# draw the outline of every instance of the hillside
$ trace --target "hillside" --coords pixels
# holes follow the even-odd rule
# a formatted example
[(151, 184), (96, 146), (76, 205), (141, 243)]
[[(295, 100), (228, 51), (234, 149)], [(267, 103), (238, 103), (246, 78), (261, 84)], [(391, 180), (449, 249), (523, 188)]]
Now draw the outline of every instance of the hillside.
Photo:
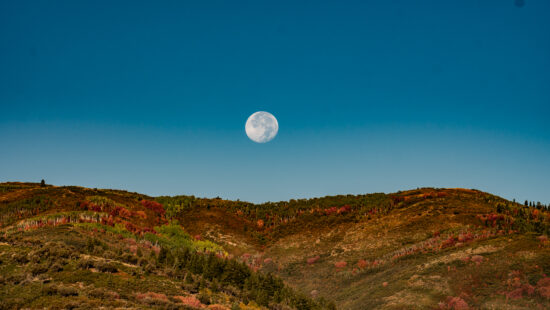
[(543, 208), (528, 207), (476, 190), (427, 188), (389, 194), (349, 195), (261, 204), (215, 199), (200, 199), (192, 196), (154, 197), (121, 191), (48, 186), (26, 183), (2, 183), (0, 187), (0, 266), (1, 304), (3, 308), (38, 307), (45, 305), (61, 308), (72, 306), (94, 308), (104, 303), (109, 307), (130, 307), (241, 309), (323, 309), (352, 309), (544, 309), (550, 307), (550, 246), (547, 236), (550, 232), (550, 213)]

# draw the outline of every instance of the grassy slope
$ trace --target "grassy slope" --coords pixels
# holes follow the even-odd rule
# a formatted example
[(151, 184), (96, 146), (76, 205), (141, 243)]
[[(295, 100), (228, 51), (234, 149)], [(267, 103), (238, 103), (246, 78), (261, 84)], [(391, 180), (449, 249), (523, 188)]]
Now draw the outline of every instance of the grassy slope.
[[(185, 226), (196, 233), (203, 233), (223, 244), (228, 235), (240, 241), (240, 247), (228, 246), (237, 256), (246, 251), (259, 262), (262, 270), (275, 272), (294, 287), (313, 296), (323, 296), (335, 300), (340, 309), (458, 308), (462, 305), (483, 309), (531, 309), (550, 307), (548, 280), (544, 280), (550, 272), (550, 246), (540, 238), (541, 233), (512, 231), (485, 225), (477, 216), (497, 212), (497, 204), (503, 203), (521, 207), (498, 197), (477, 191), (458, 189), (422, 189), (392, 194), (387, 197), (402, 198), (388, 214), (353, 216), (336, 215), (320, 220), (307, 215), (271, 229), (265, 234), (280, 236), (260, 246), (253, 240), (247, 243), (248, 233), (224, 228), (236, 225), (219, 224), (230, 220), (220, 209), (205, 211), (194, 209), (184, 212), (182, 218), (193, 213), (192, 220), (186, 221)], [(319, 256), (315, 263), (307, 264), (308, 259), (314, 259)], [(343, 262), (347, 266), (338, 268), (334, 265)], [(239, 222), (248, 225), (245, 218)], [(216, 234), (225, 237), (216, 239)], [(360, 264), (363, 259), (367, 266)]]
[[(505, 227), (486, 225), (478, 216), (497, 212), (498, 203), (513, 204), (502, 199), (482, 192), (459, 189), (423, 189), (387, 195), (359, 196), (345, 196), (329, 199), (336, 208), (360, 199), (362, 206), (388, 204), (387, 212), (367, 213), (362, 209), (355, 209), (351, 212), (327, 216), (317, 213), (319, 201), (294, 203), (307, 212), (266, 227), (259, 227), (257, 223), (258, 215), (248, 215), (239, 211), (240, 205), (219, 200), (195, 199), (174, 215), (191, 235), (199, 235), (224, 246), (225, 250), (256, 268), (279, 275), (289, 284), (299, 290), (314, 297), (322, 296), (336, 301), (339, 309), (415, 309), (438, 308), (459, 309), (465, 306), (482, 309), (542, 309), (550, 307), (550, 281), (546, 276), (550, 271), (550, 245), (530, 228), (523, 232), (513, 231), (515, 226)], [(155, 214), (140, 205), (139, 199), (150, 199), (143, 195), (118, 191), (49, 187), (45, 189), (33, 184), (4, 184), (0, 193), (0, 205), (40, 197), (48, 197), (48, 207), (38, 211), (40, 215), (72, 210), (78, 201), (94, 195), (105, 196), (131, 209), (146, 211), (147, 219), (127, 219), (140, 228), (156, 226)], [(172, 296), (178, 292), (169, 290), (171, 277), (158, 272), (152, 274), (166, 282), (166, 293), (170, 303), (176, 303)], [(131, 305), (143, 303), (128, 292), (128, 298), (120, 298)], [(3, 229), (15, 225), (17, 221), (1, 218)], [(229, 303), (238, 301), (233, 296), (221, 292), (215, 299), (233, 298)], [(50, 234), (66, 241), (69, 235), (54, 231)], [(131, 290), (145, 292), (150, 289), (136, 284)], [(94, 301), (91, 294), (81, 294), (73, 298), (87, 298)], [(119, 269), (130, 275), (128, 267), (120, 264)], [(16, 265), (3, 265), (3, 273)], [(21, 244), (21, 251), (31, 251), (34, 247), (30, 246), (25, 250)], [(35, 215), (24, 213), (24, 219)], [(120, 287), (117, 294), (126, 294)], [(9, 245), (1, 245), (3, 251)], [(25, 237), (18, 241), (24, 243)]]
[[(226, 254), (221, 247), (209, 241), (194, 239), (184, 233), (180, 226), (169, 224), (167, 220), (140, 203), (151, 198), (143, 195), (121, 191), (87, 189), (78, 187), (40, 187), (36, 184), (9, 183), (0, 185), (0, 309), (39, 308), (44, 307), (58, 309), (77, 308), (94, 309), (102, 306), (112, 308), (215, 309), (266, 309), (259, 303), (280, 309), (319, 309), (323, 308), (286, 289), (280, 290), (279, 302), (270, 297), (257, 295), (259, 284), (254, 282), (242, 282), (244, 274), (251, 280), (263, 279), (254, 276), (246, 266), (223, 258)], [(215, 272), (207, 276), (206, 261)]]

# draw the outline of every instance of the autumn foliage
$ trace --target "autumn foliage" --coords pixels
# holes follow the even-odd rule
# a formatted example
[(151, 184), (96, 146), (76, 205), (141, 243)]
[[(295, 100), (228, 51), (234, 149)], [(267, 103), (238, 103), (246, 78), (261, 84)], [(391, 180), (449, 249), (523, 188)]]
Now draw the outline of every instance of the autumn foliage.
[(160, 216), (164, 216), (166, 212), (162, 204), (159, 203), (155, 201), (143, 200), (142, 199), (141, 203), (144, 207), (156, 213)]

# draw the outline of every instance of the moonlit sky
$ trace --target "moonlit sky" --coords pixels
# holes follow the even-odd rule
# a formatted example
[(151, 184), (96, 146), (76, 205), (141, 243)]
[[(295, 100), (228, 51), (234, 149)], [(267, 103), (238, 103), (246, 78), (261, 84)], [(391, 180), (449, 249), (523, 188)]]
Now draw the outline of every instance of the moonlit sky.
[[(550, 0), (527, 0), (522, 8), (514, 0), (288, 1), (0, 1), (0, 181), (39, 181), (43, 178), (50, 184), (122, 189), (154, 195), (183, 194), (263, 202), (335, 194), (389, 192), (427, 186), (476, 188), (511, 199), (550, 202)], [(275, 140), (261, 145), (248, 140), (243, 127), (247, 118), (256, 111), (271, 111), (279, 121), (279, 133)]]

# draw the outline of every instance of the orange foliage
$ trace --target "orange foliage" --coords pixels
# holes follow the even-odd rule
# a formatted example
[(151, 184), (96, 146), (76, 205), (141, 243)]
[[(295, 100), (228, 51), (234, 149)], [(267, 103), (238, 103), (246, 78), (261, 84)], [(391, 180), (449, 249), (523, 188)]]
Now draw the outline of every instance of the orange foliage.
[(264, 226), (264, 221), (261, 219), (260, 218), (257, 222), (257, 227), (259, 228), (263, 228)]
[(138, 300), (149, 299), (155, 299), (159, 300), (168, 301), (168, 299), (166, 295), (161, 293), (149, 292), (145, 292), (147, 293), (138, 293), (137, 292), (136, 297)]
[(368, 264), (365, 260), (362, 259), (358, 261), (357, 266), (361, 269), (362, 269), (366, 268)]
[(147, 216), (145, 212), (143, 211), (138, 211), (136, 212), (135, 213), (135, 214), (138, 218), (143, 219), (147, 219)]
[(319, 260), (320, 258), (320, 257), (318, 254), (317, 256), (310, 258), (307, 259), (307, 264), (311, 265), (312, 264), (313, 264)]
[(176, 299), (180, 301), (185, 305), (188, 306), (195, 308), (204, 308), (205, 306), (194, 296), (185, 296), (187, 297), (181, 296), (174, 296), (174, 299)]
[(469, 309), (469, 307), (467, 303), (462, 298), (458, 297), (448, 297), (447, 302), (447, 309), (458, 310), (465, 310)]
[(536, 289), (540, 296), (547, 299), (550, 299), (550, 277), (546, 277), (541, 279), (537, 282), (537, 289)]
[(230, 310), (230, 309), (222, 305), (217, 304), (213, 304), (208, 306), (208, 309), (215, 310)]

